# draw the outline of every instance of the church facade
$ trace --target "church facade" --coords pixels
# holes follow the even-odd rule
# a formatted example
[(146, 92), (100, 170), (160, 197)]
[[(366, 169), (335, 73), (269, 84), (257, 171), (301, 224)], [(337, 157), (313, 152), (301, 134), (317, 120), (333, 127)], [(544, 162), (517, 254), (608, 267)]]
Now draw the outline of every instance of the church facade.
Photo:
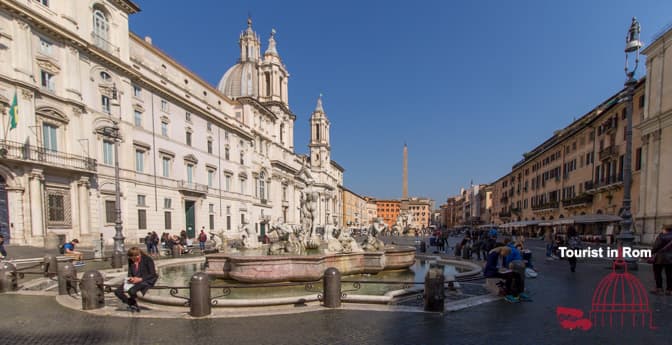
[[(186, 229), (192, 238), (201, 229), (234, 234), (247, 227), (262, 237), (272, 223), (300, 224), (300, 198), (308, 190), (317, 196), (316, 228), (338, 223), (342, 211), (341, 189), (344, 169), (330, 158), (330, 124), (320, 98), (310, 119), (311, 133), (308, 156), (295, 153), (293, 130), (297, 116), (290, 111), (288, 93), (289, 74), (278, 53), (273, 32), (262, 57), (260, 39), (253, 29), (251, 19), (239, 39), (240, 59), (223, 76), (215, 88), (154, 46), (149, 37), (143, 39), (128, 31), (128, 17), (140, 10), (133, 2), (124, 0), (102, 0), (63, 2), (7, 0), (0, 3), (0, 111), (2, 115), (0, 146), (0, 230), (11, 244), (44, 245), (48, 232), (61, 236), (63, 241), (78, 237), (85, 245), (102, 234), (108, 244), (115, 232), (115, 162), (119, 165), (123, 233), (129, 243), (137, 243), (149, 231), (177, 233)], [(7, 120), (11, 109), (19, 109), (16, 127)]]

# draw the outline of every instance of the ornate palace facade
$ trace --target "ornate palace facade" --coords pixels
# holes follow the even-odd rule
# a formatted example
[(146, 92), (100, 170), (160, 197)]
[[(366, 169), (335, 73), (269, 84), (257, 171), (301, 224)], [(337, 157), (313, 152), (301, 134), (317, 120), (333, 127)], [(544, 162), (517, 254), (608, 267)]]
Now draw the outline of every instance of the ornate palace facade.
[[(316, 221), (318, 228), (342, 219), (341, 187), (344, 170), (330, 158), (330, 123), (319, 98), (311, 119), (310, 155), (295, 154), (293, 129), (297, 116), (290, 110), (287, 90), (289, 75), (278, 53), (273, 32), (263, 57), (260, 53), (261, 43), (250, 22), (239, 38), (241, 56), (238, 62), (226, 72), (216, 89), (154, 46), (150, 38), (141, 38), (129, 32), (128, 17), (141, 9), (132, 2), (124, 0), (60, 1), (10, 0), (0, 3), (0, 95), (2, 156), (0, 160), (0, 229), (12, 243), (42, 246), (49, 231), (69, 239), (77, 237), (85, 242), (102, 234), (109, 243), (114, 233), (115, 209), (115, 144), (119, 156), (122, 217), (125, 237), (135, 243), (149, 231), (176, 233), (185, 228), (192, 236), (200, 229), (235, 232), (247, 225), (262, 236), (271, 222), (299, 223), (299, 203), (302, 191), (308, 189), (318, 194)], [(18, 127), (9, 129), (7, 119), (15, 96), (19, 110)], [(119, 129), (119, 139), (112, 138), (108, 129), (116, 125)]]

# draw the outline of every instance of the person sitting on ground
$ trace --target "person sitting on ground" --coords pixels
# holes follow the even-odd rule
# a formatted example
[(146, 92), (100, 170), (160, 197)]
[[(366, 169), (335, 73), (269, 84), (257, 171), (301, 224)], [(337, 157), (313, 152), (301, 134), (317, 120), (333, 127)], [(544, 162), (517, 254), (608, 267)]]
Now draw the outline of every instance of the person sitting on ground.
[(4, 247), (4, 237), (1, 233), (0, 235), (0, 259), (3, 259), (7, 257), (7, 253)]
[(158, 278), (153, 259), (140, 250), (138, 247), (132, 247), (127, 251), (128, 261), (128, 275), (124, 283), (115, 290), (115, 294), (123, 303), (127, 304), (130, 312), (141, 312), (136, 300), (138, 291), (145, 295), (149, 288), (153, 287)]
[(74, 239), (69, 242), (64, 244), (63, 246), (64, 250), (64, 255), (71, 257), (76, 261), (76, 264), (80, 264), (82, 263), (83, 255), (81, 252), (75, 250), (75, 246), (79, 243), (78, 239)]
[(511, 254), (511, 248), (506, 246), (501, 246), (493, 249), (489, 252), (483, 272), (484, 277), (489, 278), (501, 278), (505, 280), (505, 285), (506, 301), (513, 303), (519, 302), (521, 300), (531, 300), (524, 292), (524, 284), (522, 278), (519, 273), (515, 272), (510, 269), (497, 267), (501, 257), (504, 258)]

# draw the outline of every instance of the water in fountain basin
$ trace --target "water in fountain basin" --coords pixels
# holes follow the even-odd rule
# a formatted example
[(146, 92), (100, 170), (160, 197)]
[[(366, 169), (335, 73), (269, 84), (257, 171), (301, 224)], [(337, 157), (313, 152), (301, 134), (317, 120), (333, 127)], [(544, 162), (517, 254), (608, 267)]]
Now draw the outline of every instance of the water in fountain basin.
[[(301, 283), (290, 286), (258, 287), (259, 284), (243, 284), (239, 282), (220, 279), (211, 279), (212, 286), (227, 285), (245, 286), (245, 288), (233, 288), (231, 294), (224, 298), (235, 299), (276, 298), (308, 295), (315, 292), (305, 290), (305, 284)], [(368, 282), (383, 281), (406, 282), (424, 282), (424, 278), (432, 262), (423, 260), (417, 260), (409, 269), (384, 271), (374, 275), (368, 274), (362, 274), (343, 276), (342, 291), (353, 290), (353, 284), (345, 281), (364, 281)], [(190, 278), (193, 274), (204, 270), (203, 264), (189, 264), (180, 266), (170, 266), (159, 268), (160, 278), (156, 285), (167, 286), (188, 286)], [(361, 284), (361, 288), (355, 291), (349, 291), (350, 294), (367, 295), (383, 295), (389, 291), (403, 289), (403, 284), (376, 284), (366, 283)], [(444, 265), (444, 275), (453, 276), (462, 271), (454, 266)], [(156, 290), (152, 292), (161, 295), (168, 295), (168, 290)], [(315, 284), (314, 290), (322, 290), (322, 281)], [(189, 294), (188, 289), (182, 289), (179, 294), (185, 296)], [(212, 295), (218, 295), (219, 291), (212, 289)]]

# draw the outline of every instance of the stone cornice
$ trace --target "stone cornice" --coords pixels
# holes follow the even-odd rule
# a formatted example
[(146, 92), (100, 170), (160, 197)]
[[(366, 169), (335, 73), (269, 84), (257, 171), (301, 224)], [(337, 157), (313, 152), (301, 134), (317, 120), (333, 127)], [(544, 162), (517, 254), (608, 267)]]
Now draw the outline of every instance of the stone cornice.
[(641, 130), (641, 135), (643, 136), (654, 132), (661, 129), (672, 126), (672, 110), (667, 111), (667, 112), (654, 117), (651, 117), (641, 122), (636, 128)]
[(114, 4), (122, 10), (128, 14), (133, 14), (137, 13), (141, 11), (140, 7), (132, 1), (128, 0), (110, 0), (110, 2)]
[(267, 107), (271, 107), (276, 106), (283, 110), (283, 111), (289, 115), (292, 120), (296, 120), (296, 116), (285, 104), (285, 103), (278, 101), (268, 101), (266, 102), (262, 102), (261, 104)]
[(279, 119), (278, 116), (269, 109), (263, 104), (254, 98), (250, 97), (240, 97), (236, 99), (236, 100), (242, 104), (247, 104), (251, 105), (266, 115), (270, 117), (271, 117), (274, 122)]

